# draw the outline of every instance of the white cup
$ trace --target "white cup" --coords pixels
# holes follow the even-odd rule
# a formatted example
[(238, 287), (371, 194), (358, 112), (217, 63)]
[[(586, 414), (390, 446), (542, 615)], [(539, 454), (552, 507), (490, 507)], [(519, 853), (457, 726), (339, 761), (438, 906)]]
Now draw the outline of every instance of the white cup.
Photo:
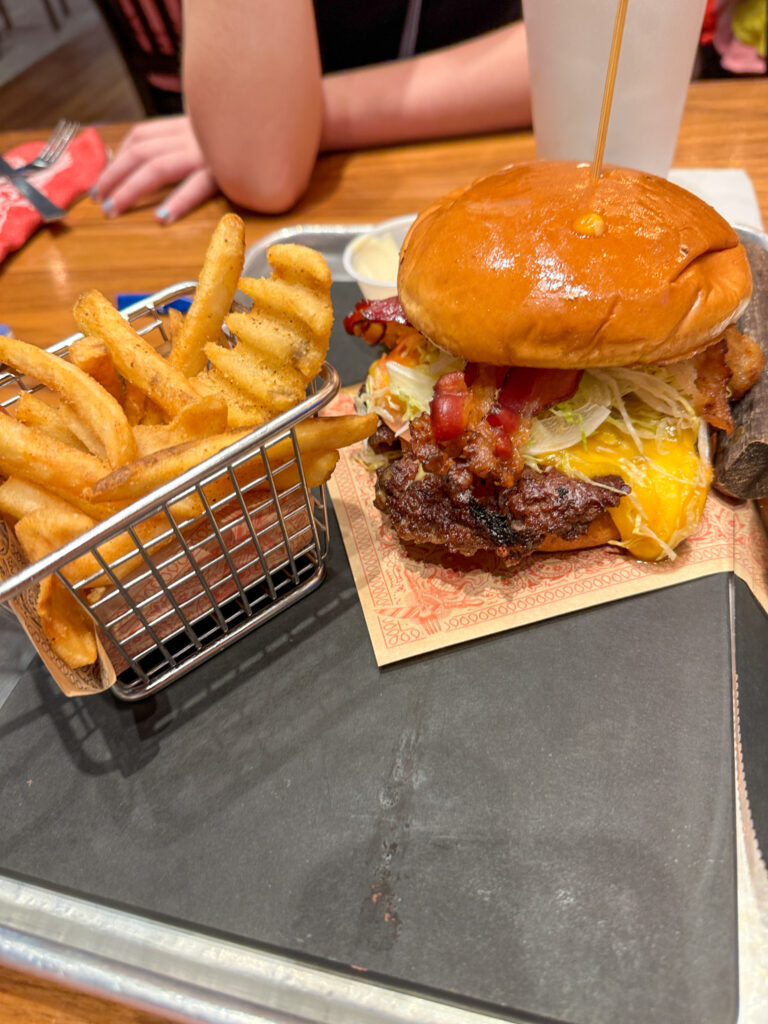
[[(369, 300), (386, 298), (397, 295), (398, 252), (410, 227), (417, 214), (409, 214), (381, 222), (370, 230), (355, 236), (345, 247), (342, 258), (343, 268), (349, 278), (357, 283), (365, 299)], [(378, 242), (386, 239), (391, 248), (391, 262), (382, 267), (379, 276), (370, 276), (365, 272), (362, 258), (368, 248), (371, 241)]]
[[(603, 161), (667, 176), (672, 163), (680, 122), (693, 67), (707, 0), (629, 0)], [(523, 0), (530, 64), (534, 130), (538, 157), (551, 160), (566, 159), (593, 160), (618, 0)]]

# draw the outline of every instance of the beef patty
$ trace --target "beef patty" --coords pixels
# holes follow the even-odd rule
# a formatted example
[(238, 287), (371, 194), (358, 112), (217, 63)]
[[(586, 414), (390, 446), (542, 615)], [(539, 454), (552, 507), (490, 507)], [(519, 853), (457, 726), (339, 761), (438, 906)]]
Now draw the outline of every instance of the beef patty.
[(400, 539), (407, 543), (439, 545), (454, 553), (471, 556), (481, 551), (492, 551), (508, 566), (514, 565), (541, 545), (544, 537), (550, 534), (569, 540), (579, 537), (608, 509), (615, 507), (630, 489), (618, 475), (603, 476), (587, 481), (570, 478), (554, 468), (541, 472), (525, 468), (513, 487), (503, 488), (486, 484), (474, 475), (465, 463), (453, 459), (447, 472), (437, 473), (427, 471), (416, 456), (407, 451), (403, 456), (377, 472), (375, 506), (388, 516)]

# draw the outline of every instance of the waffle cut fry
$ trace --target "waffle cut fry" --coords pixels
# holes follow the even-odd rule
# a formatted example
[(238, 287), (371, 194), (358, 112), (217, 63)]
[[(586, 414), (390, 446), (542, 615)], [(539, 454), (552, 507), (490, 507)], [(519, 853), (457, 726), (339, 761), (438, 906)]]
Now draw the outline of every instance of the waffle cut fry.
[(333, 317), (330, 295), (331, 275), (326, 262), (320, 254), (306, 247), (290, 243), (271, 246), (266, 255), (273, 271), (269, 278), (240, 278), (239, 289), (253, 300), (249, 313), (231, 313), (225, 318), (226, 326), (236, 340), (231, 349), (214, 343), (206, 345), (205, 352), (216, 374), (230, 382), (250, 405), (260, 408), (269, 418), (295, 405), (305, 395), (307, 386), (317, 374), (327, 354)]
[(206, 362), (206, 345), (218, 337), (226, 313), (230, 310), (243, 264), (245, 243), (243, 220), (235, 214), (226, 214), (219, 222), (210, 241), (199, 277), (195, 296), (188, 314), (172, 333), (172, 348), (168, 363), (186, 376), (192, 376), (204, 369)]

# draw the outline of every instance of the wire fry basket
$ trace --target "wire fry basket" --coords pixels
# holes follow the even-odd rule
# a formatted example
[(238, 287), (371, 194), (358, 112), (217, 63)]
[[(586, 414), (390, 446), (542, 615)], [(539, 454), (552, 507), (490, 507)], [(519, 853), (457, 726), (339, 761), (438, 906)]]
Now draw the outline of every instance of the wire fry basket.
[[(54, 573), (96, 623), (98, 638), (118, 677), (113, 689), (123, 700), (134, 701), (154, 694), (316, 588), (323, 580), (329, 543), (326, 488), (309, 488), (295, 433), (296, 424), (322, 410), (340, 389), (339, 375), (326, 362), (303, 403), (247, 434), (234, 444), (129, 505), (52, 554), (0, 581), (0, 604), (6, 605)], [(169, 287), (123, 310), (123, 315), (162, 352), (170, 344), (160, 311), (174, 300), (194, 294), (195, 281)], [(37, 392), (43, 386), (13, 372), (0, 373), (0, 406), (11, 408), (22, 392)], [(80, 334), (75, 334), (47, 350), (63, 357)]]

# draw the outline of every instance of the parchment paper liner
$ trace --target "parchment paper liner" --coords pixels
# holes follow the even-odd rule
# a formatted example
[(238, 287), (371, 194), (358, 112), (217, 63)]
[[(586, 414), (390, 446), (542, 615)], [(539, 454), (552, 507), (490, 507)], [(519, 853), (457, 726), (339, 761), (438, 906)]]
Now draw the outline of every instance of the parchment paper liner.
[[(66, 696), (82, 696), (103, 691), (113, 685), (117, 676), (128, 664), (119, 648), (97, 631), (98, 662), (92, 666), (75, 670), (66, 665), (52, 647), (42, 628), (36, 607), (38, 586), (33, 585), (9, 603), (54, 680)], [(159, 547), (148, 545), (154, 563), (162, 565), (161, 576), (190, 622), (210, 612), (210, 602), (196, 577), (185, 583), (183, 578), (193, 572), (188, 557), (176, 539)], [(247, 587), (264, 579), (264, 572), (239, 504), (235, 499), (216, 512), (217, 524), (243, 587)], [(208, 522), (204, 521), (185, 535), (185, 542), (194, 552), (195, 560), (218, 606), (238, 592), (228, 564), (221, 555), (221, 547)], [(179, 630), (180, 621), (171, 604), (154, 579), (139, 579), (147, 570), (143, 567), (123, 581), (135, 603), (140, 604), (151, 622), (160, 622), (156, 628), (163, 640)], [(287, 559), (286, 545), (273, 503), (265, 506), (264, 492), (257, 492), (247, 500), (252, 525), (258, 537), (268, 569), (274, 569)], [(311, 543), (312, 532), (302, 490), (297, 488), (280, 497), (281, 510), (286, 523), (291, 553), (295, 556)], [(7, 578), (27, 564), (13, 531), (0, 518), (0, 577)], [(148, 637), (143, 631), (136, 637), (138, 619), (134, 615), (117, 622), (112, 631), (129, 655), (136, 658), (147, 649)], [(130, 609), (124, 598), (116, 591), (105, 603), (102, 613), (112, 620)]]
[[(113, 685), (116, 677), (114, 669), (97, 639), (100, 659), (93, 665), (76, 671), (65, 664), (52, 648), (42, 628), (36, 607), (39, 586), (33, 585), (9, 602), (13, 611), (49, 672), (64, 694), (68, 696), (82, 696), (103, 691)], [(0, 518), (0, 577), (6, 579), (13, 575), (27, 564), (13, 531)]]

